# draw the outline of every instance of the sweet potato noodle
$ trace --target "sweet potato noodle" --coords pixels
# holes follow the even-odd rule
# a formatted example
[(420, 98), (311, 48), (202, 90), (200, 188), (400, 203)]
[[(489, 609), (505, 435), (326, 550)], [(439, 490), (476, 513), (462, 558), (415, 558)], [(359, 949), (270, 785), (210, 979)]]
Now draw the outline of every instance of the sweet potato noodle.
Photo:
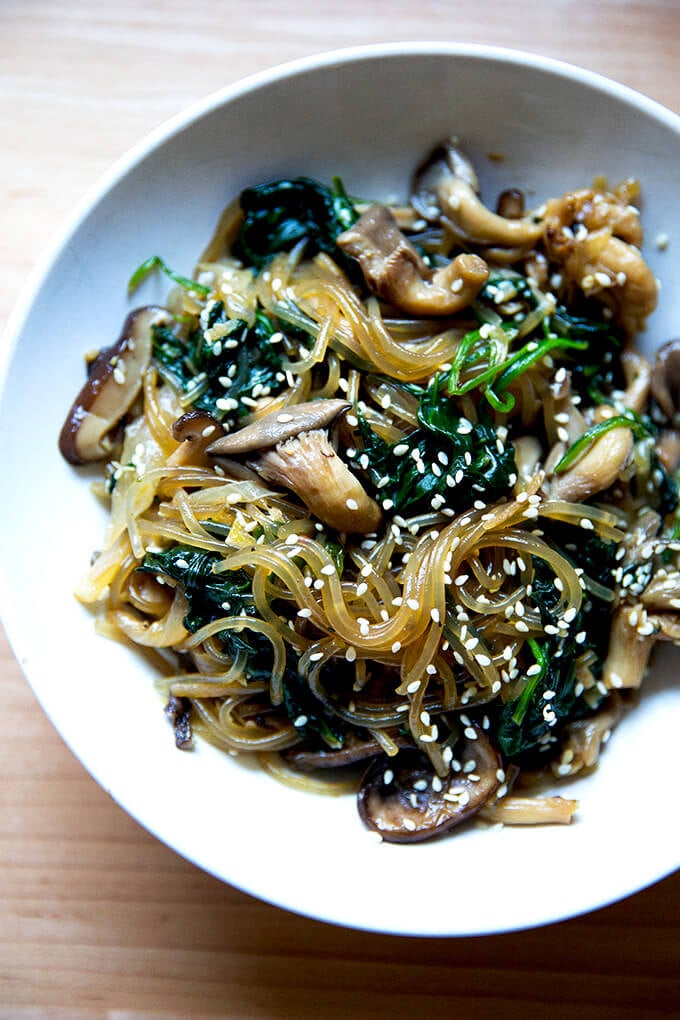
[(64, 424), (59, 447), (70, 462), (103, 461), (110, 520), (104, 542), (76, 595), (96, 610), (99, 632), (142, 648), (154, 661), (178, 747), (191, 748), (196, 735), (231, 754), (254, 753), (273, 776), (303, 789), (336, 793), (358, 789), (360, 815), (386, 840), (409, 842), (439, 834), (476, 813), (488, 823), (570, 822), (577, 802), (528, 788), (592, 769), (623, 708), (643, 679), (654, 642), (680, 639), (677, 490), (680, 436), (675, 432), (680, 355), (671, 341), (651, 366), (633, 345), (657, 301), (657, 282), (642, 257), (636, 181), (586, 186), (526, 211), (521, 190), (503, 191), (494, 211), (484, 204), (474, 169), (454, 140), (447, 140), (417, 167), (409, 200), (398, 206), (349, 197), (338, 179), (329, 187), (304, 177), (249, 188), (226, 211), (191, 280), (153, 256), (133, 275), (132, 291), (150, 271), (163, 270), (176, 282), (165, 307), (138, 307), (126, 320), (120, 338), (98, 354)]

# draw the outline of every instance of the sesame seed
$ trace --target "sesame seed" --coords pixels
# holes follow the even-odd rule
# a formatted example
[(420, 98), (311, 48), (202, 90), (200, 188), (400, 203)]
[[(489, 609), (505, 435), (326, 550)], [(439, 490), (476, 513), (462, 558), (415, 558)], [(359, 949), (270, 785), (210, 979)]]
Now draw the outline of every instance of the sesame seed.
[(308, 717), (301, 713), (294, 721), (293, 725), (296, 727), (302, 727), (306, 725), (308, 721)]
[(346, 650), (345, 657), (348, 662), (352, 662), (356, 660), (357, 656), (357, 651), (353, 646), (349, 646)]
[(394, 772), (390, 769), (386, 769), (383, 775), (383, 781), (384, 785), (388, 785), (393, 782), (394, 776)]
[(412, 598), (408, 598), (406, 603), (408, 607), (414, 611), (416, 611), (420, 608), (419, 604), (417, 600)]
[(316, 662), (320, 661), (323, 657), (323, 652), (316, 652), (310, 654), (309, 658), (311, 662)]
[(330, 576), (336, 574), (336, 567), (332, 564), (327, 564), (322, 567), (320, 572), (325, 575)]
[(401, 643), (400, 641), (396, 641), (392, 644), (391, 649), (392, 653), (395, 654), (399, 652), (401, 648)]
[(469, 574), (461, 574), (456, 577), (454, 582), (456, 586), (461, 587), (469, 580)]
[(440, 624), (440, 614), (438, 608), (433, 608), (430, 612), (431, 620), (436, 624)]
[(304, 619), (309, 619), (312, 615), (312, 610), (308, 608), (303, 608), (297, 611), (297, 616)]
[(472, 740), (477, 740), (478, 738), (477, 731), (471, 726), (469, 726), (464, 729), (464, 734), (467, 739)]
[(403, 456), (408, 452), (409, 448), (407, 444), (403, 443), (395, 446), (392, 451), (395, 456), (399, 457)]
[(539, 675), (541, 672), (541, 668), (539, 664), (534, 664), (528, 668), (526, 672), (527, 677), (531, 677)]
[(358, 502), (352, 498), (348, 498), (346, 501), (346, 505), (349, 510), (354, 511), (358, 510), (359, 506)]

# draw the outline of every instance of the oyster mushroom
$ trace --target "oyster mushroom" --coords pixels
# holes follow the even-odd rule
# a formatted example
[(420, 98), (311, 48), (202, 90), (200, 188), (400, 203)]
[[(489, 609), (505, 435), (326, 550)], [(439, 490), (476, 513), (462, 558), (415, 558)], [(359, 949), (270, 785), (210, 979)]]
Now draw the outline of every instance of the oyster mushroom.
[(285, 411), (272, 412), (235, 433), (222, 437), (208, 447), (207, 452), (212, 455), (237, 455), (250, 454), (248, 465), (267, 481), (294, 492), (318, 519), (337, 531), (353, 533), (366, 533), (376, 530), (382, 519), (381, 511), (333, 448), (324, 428), (351, 405), (342, 400), (319, 400), (292, 406)]
[(639, 612), (632, 606), (621, 606), (613, 613), (608, 653), (603, 666), (602, 680), (608, 689), (637, 689), (641, 684), (656, 637), (654, 633), (640, 633)]
[(358, 797), (359, 814), (367, 827), (377, 832), (388, 842), (416, 842), (441, 834), (475, 814), (493, 796), (499, 785), (498, 775), (502, 763), (483, 730), (476, 727), (477, 740), (465, 738), (456, 745), (455, 754), (462, 764), (475, 761), (472, 771), (451, 772), (441, 780), (435, 775), (427, 758), (415, 750), (402, 751), (393, 760), (382, 756), (373, 761), (364, 775)]
[(669, 419), (673, 419), (680, 408), (680, 339), (674, 339), (661, 346), (656, 355), (651, 377), (651, 391), (661, 410)]
[(106, 458), (112, 451), (111, 432), (129, 410), (141, 389), (143, 374), (151, 358), (153, 326), (170, 324), (172, 317), (166, 309), (155, 306), (146, 306), (131, 312), (125, 320), (121, 334), (115, 344), (100, 351), (90, 367), (87, 381), (78, 394), (66, 418), (59, 437), (59, 448), (62, 455), (70, 463), (78, 465)]
[(651, 365), (645, 357), (630, 347), (622, 352), (621, 359), (626, 384), (626, 388), (623, 394), (622, 403), (628, 408), (638, 414), (644, 413), (648, 404), (651, 382)]
[(629, 460), (633, 449), (633, 436), (631, 430), (623, 425), (612, 429), (595, 440), (583, 455), (567, 470), (562, 474), (554, 475), (550, 483), (550, 498), (574, 502), (581, 502), (593, 495), (608, 488), (618, 479)]
[(523, 197), (514, 189), (503, 193), (501, 207), (503, 211), (508, 210), (508, 215), (500, 215), (487, 208), (479, 197), (479, 184), (475, 173), (469, 161), (458, 148), (454, 138), (437, 147), (416, 174), (411, 202), (423, 217), (431, 222), (442, 221), (459, 241), (470, 244), (516, 249), (516, 255), (536, 244), (543, 232), (543, 224), (523, 215)]
[(656, 306), (658, 294), (657, 281), (638, 249), (642, 239), (638, 214), (624, 199), (607, 192), (595, 192), (589, 189), (565, 194), (547, 203), (544, 220), (546, 253), (552, 263), (556, 264), (568, 284), (606, 305), (617, 318), (626, 332), (631, 336), (643, 328), (646, 320)]
[(589, 769), (596, 765), (599, 759), (602, 747), (606, 742), (623, 714), (623, 707), (620, 695), (612, 693), (601, 707), (593, 715), (570, 722), (565, 728), (565, 736), (560, 759), (550, 764), (551, 770), (556, 777), (572, 776), (584, 769)]
[(488, 278), (489, 272), (487, 265), (479, 256), (469, 253), (458, 255), (446, 266), (433, 271), (399, 229), (389, 209), (381, 205), (373, 205), (366, 210), (354, 226), (340, 234), (336, 243), (345, 252), (358, 260), (367, 286), (374, 293), (409, 314), (426, 316), (452, 315), (467, 307), (475, 298)]
[(439, 221), (441, 214), (437, 189), (441, 181), (451, 175), (465, 180), (475, 193), (479, 193), (479, 182), (471, 162), (459, 147), (458, 139), (451, 137), (435, 147), (429, 156), (416, 170), (413, 181), (411, 203), (421, 217), (429, 222), (435, 223)]

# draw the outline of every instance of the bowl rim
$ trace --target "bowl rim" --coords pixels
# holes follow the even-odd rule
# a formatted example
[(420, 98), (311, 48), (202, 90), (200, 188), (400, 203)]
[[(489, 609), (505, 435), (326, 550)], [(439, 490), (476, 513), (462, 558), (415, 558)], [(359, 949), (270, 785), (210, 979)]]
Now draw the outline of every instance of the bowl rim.
[[(519, 49), (476, 43), (425, 41), (378, 43), (327, 50), (273, 65), (246, 76), (191, 103), (148, 132), (113, 162), (92, 184), (55, 231), (29, 273), (11, 310), (0, 339), (0, 404), (2, 399), (17, 343), (23, 331), (34, 300), (68, 241), (107, 193), (154, 150), (180, 133), (198, 119), (261, 88), (289, 78), (354, 62), (429, 56), (492, 61), (543, 72), (594, 89), (646, 114), (680, 136), (680, 115), (639, 91), (601, 74), (568, 62)], [(285, 894), (274, 896), (223, 876), (169, 844), (157, 830), (115, 796), (104, 779), (90, 768), (55, 723), (24, 669), (19, 639), (15, 637), (10, 586), (4, 572), (0, 569), (0, 617), (5, 625), (7, 640), (28, 684), (43, 710), (65, 744), (96, 782), (139, 824), (176, 853), (186, 857), (196, 866), (249, 895), (302, 916), (340, 926), (398, 936), (441, 937), (465, 937), (498, 934), (556, 923), (594, 911), (622, 900), (671, 875), (676, 869), (672, 866), (660, 873), (641, 877), (637, 882), (616, 894), (610, 894), (586, 907), (561, 911), (535, 923), (509, 923), (481, 930), (444, 932), (408, 929), (387, 930), (383, 927), (333, 918), (320, 910), (306, 910), (289, 902)]]

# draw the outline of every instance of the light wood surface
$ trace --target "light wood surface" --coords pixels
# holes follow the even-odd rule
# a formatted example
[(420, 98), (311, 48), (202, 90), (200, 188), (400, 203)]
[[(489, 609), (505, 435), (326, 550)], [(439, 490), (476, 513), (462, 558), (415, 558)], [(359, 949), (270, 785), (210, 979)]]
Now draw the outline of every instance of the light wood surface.
[[(596, 914), (542, 930), (475, 940), (398, 939), (338, 929), (284, 913), (221, 884), (179, 858), (131, 821), (90, 778), (66, 748), (38, 707), (5, 641), (0, 636), (0, 1019), (107, 1017), (111, 1020), (222, 1015), (235, 1018), (400, 1017), (404, 1016), (613, 1017), (680, 1016), (680, 874)], [(197, 0), (117, 0), (112, 5), (89, 0), (0, 0), (0, 324), (4, 323), (24, 278), (47, 240), (80, 196), (112, 161), (154, 126), (194, 100), (248, 73), (300, 55), (373, 41), (440, 39), (495, 43), (567, 59), (617, 78), (680, 111), (676, 46), (680, 33), (680, 2), (527, 0), (523, 3), (458, 0), (303, 2), (265, 0), (243, 3)]]

